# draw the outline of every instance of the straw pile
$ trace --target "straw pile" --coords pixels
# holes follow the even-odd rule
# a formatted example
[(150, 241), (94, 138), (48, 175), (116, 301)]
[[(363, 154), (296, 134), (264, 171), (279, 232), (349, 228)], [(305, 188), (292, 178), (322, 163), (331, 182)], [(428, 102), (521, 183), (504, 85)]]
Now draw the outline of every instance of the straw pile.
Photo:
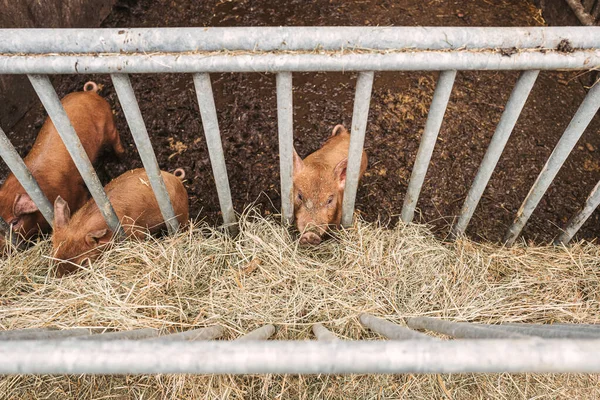
[[(359, 221), (353, 229), (341, 232), (315, 249), (298, 248), (294, 233), (250, 210), (241, 217), (239, 236), (235, 239), (203, 223), (175, 237), (117, 244), (89, 269), (64, 279), (53, 278), (49, 268), (49, 242), (43, 241), (26, 251), (0, 261), (0, 329), (10, 329), (53, 326), (62, 328), (85, 327), (125, 330), (148, 327), (178, 330), (221, 324), (227, 329), (225, 339), (234, 338), (269, 322), (279, 328), (273, 339), (314, 339), (309, 328), (318, 321), (345, 339), (370, 339), (378, 337), (361, 327), (356, 316), (363, 311), (403, 324), (404, 316), (433, 316), (458, 321), (483, 322), (600, 322), (600, 246), (584, 242), (565, 248), (519, 246), (509, 249), (464, 240), (442, 244), (422, 225), (401, 225), (392, 230)], [(420, 398), (485, 399), (542, 398), (600, 398), (598, 375), (466, 374), (461, 375), (337, 376), (71, 376), (1, 377), (0, 383), (1, 398), (142, 398), (147, 399), (178, 398)]]

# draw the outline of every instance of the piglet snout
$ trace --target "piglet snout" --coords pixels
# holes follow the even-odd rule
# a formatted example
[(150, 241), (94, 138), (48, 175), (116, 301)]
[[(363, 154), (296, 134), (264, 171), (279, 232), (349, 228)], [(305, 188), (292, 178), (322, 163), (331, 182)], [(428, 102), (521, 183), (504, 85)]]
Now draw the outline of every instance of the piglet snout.
[(300, 238), (300, 245), (304, 245), (308, 246), (313, 245), (317, 245), (321, 243), (321, 239), (320, 236), (313, 232), (305, 232)]

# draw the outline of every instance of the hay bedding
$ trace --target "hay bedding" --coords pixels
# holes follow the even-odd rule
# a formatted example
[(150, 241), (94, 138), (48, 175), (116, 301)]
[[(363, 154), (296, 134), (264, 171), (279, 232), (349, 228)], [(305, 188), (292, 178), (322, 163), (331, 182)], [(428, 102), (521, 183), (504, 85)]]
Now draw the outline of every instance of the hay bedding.
[[(151, 327), (174, 331), (222, 323), (229, 340), (269, 322), (278, 327), (275, 339), (314, 339), (309, 328), (318, 321), (345, 339), (378, 339), (376, 334), (362, 328), (356, 316), (363, 311), (400, 323), (404, 317), (423, 315), (472, 322), (599, 322), (600, 246), (582, 242), (567, 249), (548, 247), (517, 247), (510, 249), (463, 240), (442, 244), (422, 225), (402, 225), (392, 231), (363, 221), (315, 249), (299, 248), (293, 234), (276, 222), (249, 211), (242, 216), (239, 237), (235, 240), (203, 223), (173, 238), (115, 244), (107, 254), (89, 269), (65, 279), (54, 279), (49, 271), (49, 241), (42, 242), (26, 251), (3, 260), (0, 269), (0, 329), (54, 326), (62, 328), (87, 327), (126, 330)], [(53, 376), (1, 377), (0, 394), (2, 398), (272, 398), (473, 398), (600, 398), (597, 375), (463, 374), (459, 375), (237, 376)]]

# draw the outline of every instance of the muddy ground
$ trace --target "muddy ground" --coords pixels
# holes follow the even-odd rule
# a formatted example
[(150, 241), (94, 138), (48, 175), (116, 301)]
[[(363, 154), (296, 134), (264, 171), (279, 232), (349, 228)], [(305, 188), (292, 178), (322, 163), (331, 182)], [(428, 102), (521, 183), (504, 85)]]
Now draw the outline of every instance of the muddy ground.
[[(545, 24), (538, 11), (529, 1), (484, 0), (467, 2), (442, 0), (362, 1), (326, 0), (314, 1), (214, 1), (121, 0), (102, 27), (253, 26), (308, 25), (453, 26), (537, 26)], [(517, 72), (459, 72), (418, 204), (417, 221), (430, 223), (443, 238), (460, 209), (517, 77)], [(536, 84), (470, 224), (468, 234), (475, 239), (500, 240), (541, 169), (586, 93), (579, 76), (582, 72), (542, 72)], [(376, 73), (365, 143), (370, 165), (358, 193), (357, 208), (366, 220), (395, 224), (399, 215), (435, 85), (437, 73)], [(212, 74), (212, 80), (233, 199), (237, 212), (252, 203), (258, 204), (266, 215), (277, 213), (280, 207), (275, 82), (274, 74)], [(132, 82), (162, 169), (171, 171), (178, 167), (186, 169), (192, 215), (216, 223), (220, 221), (219, 207), (191, 75), (133, 75)], [(350, 126), (356, 73), (303, 73), (294, 75), (295, 147), (303, 157), (318, 148), (337, 123)], [(534, 213), (524, 232), (524, 238), (537, 242), (550, 240), (581, 205), (600, 177), (600, 119), (596, 117)], [(130, 155), (124, 164), (108, 154), (97, 168), (103, 182), (141, 164), (109, 77), (86, 75), (57, 77), (55, 83), (60, 96), (81, 89), (85, 81), (92, 79), (104, 85), (101, 93), (115, 107), (117, 124)], [(28, 151), (45, 116), (39, 104), (16, 126), (10, 136), (22, 155)], [(580, 231), (580, 238), (595, 239), (600, 232), (597, 211)]]

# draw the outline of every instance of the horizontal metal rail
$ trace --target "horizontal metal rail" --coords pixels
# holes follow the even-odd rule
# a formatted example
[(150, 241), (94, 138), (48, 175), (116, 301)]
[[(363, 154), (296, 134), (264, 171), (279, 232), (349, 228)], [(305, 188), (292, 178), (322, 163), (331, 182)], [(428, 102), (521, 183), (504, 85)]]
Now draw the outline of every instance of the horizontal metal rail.
[(129, 53), (144, 52), (149, 53), (169, 51), (174, 52), (236, 50), (257, 51), (298, 50), (313, 51), (317, 49), (331, 50), (346, 49), (368, 49), (383, 50), (396, 48), (449, 50), (453, 49), (526, 48), (554, 49), (565, 39), (574, 48), (600, 48), (600, 27), (477, 27), (473, 28), (457, 27), (230, 27), (224, 28), (204, 27), (199, 28), (157, 28), (65, 29), (0, 29), (0, 53), (77, 53), (94, 52), (103, 53), (120, 52)]
[(124, 73), (197, 73), (240, 72), (301, 72), (398, 71), (481, 70), (526, 70), (530, 69), (549, 70), (564, 69), (579, 70), (600, 67), (600, 50), (577, 50), (571, 53), (555, 51), (529, 50), (507, 56), (500, 51), (463, 51), (394, 51), (378, 53), (368, 51), (361, 53), (342, 52), (338, 53), (284, 53), (280, 54), (210, 53), (157, 53), (150, 56), (143, 54), (130, 55), (117, 53), (104, 54), (100, 57), (93, 55), (0, 55), (0, 74), (101, 74)]
[(600, 373), (600, 340), (556, 340), (524, 339), (496, 340), (425, 341), (421, 340), (385, 341), (206, 341), (195, 342), (175, 341), (134, 341), (126, 340), (104, 341), (23, 341), (18, 343), (0, 342), (0, 374), (121, 374), (176, 373), (209, 374), (336, 374), (359, 373), (492, 373), (505, 372), (522, 373), (526, 372), (547, 373)]

